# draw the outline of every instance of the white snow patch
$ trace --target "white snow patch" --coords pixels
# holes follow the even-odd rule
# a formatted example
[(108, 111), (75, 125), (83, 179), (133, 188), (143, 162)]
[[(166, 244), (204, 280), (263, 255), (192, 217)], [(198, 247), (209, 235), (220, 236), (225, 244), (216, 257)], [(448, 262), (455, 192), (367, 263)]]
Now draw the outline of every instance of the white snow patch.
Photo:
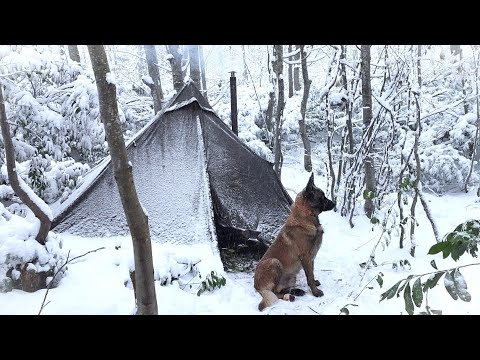
[(147, 84), (153, 85), (154, 83), (153, 79), (149, 76), (142, 76), (142, 80)]
[(49, 219), (50, 221), (53, 220), (53, 216), (51, 208), (39, 197), (35, 194), (33, 190), (29, 187), (21, 177), (17, 175), (18, 182), (23, 191), (27, 194), (27, 195), (41, 210)]
[(116, 79), (113, 73), (109, 72), (106, 75), (106, 81), (110, 84), (116, 85)]

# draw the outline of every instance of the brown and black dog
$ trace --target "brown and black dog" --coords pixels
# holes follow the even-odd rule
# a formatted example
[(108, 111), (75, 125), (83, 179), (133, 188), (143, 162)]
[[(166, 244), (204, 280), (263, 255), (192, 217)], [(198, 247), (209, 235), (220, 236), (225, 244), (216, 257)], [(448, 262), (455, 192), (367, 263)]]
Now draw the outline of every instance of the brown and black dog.
[(295, 295), (300, 296), (306, 294), (303, 290), (294, 288), (296, 281), (296, 277), (303, 266), (306, 276), (307, 282), (314, 296), (323, 296), (323, 291), (316, 287), (321, 284), (314, 277), (314, 261), (322, 242), (323, 230), (318, 218), (319, 214), (324, 211), (332, 210), (336, 204), (325, 196), (324, 192), (314, 185), (314, 177), (313, 172), (307, 185), (296, 197), (287, 220), (274, 241), (257, 265), (254, 277), (254, 287), (263, 297), (257, 308), (261, 311), (266, 307), (270, 306), (279, 299), (294, 301)]

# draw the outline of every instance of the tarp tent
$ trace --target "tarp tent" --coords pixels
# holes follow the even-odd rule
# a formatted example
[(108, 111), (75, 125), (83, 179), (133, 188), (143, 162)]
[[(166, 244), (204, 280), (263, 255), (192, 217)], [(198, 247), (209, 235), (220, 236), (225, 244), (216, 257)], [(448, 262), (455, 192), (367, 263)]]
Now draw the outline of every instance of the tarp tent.
[[(239, 139), (214, 112), (209, 104), (192, 82), (188, 82), (161, 112), (127, 144), (128, 157), (133, 167), (134, 180), (139, 198), (148, 215), (152, 240), (185, 244), (217, 241), (222, 245), (228, 236), (256, 237), (262, 242), (269, 242), (274, 238), (287, 218), (292, 200), (275, 174), (271, 163), (258, 156), (244, 144)], [(98, 165), (82, 186), (64, 203), (53, 207), (54, 213), (53, 229), (58, 232), (66, 232), (86, 236), (102, 236), (127, 235), (129, 231), (114, 178), (109, 156)]]

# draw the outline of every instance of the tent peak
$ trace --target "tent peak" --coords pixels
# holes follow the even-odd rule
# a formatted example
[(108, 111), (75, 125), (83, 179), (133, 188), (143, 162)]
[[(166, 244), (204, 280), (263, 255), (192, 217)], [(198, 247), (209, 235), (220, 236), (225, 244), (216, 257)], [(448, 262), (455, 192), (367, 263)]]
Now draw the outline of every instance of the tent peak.
[[(185, 82), (184, 86), (183, 86), (178, 92), (168, 105), (168, 109), (172, 108), (172, 107), (176, 106), (175, 109), (176, 109), (189, 104), (193, 101), (190, 99), (194, 98), (197, 101), (201, 108), (205, 110), (209, 110), (214, 111), (208, 101), (202, 94), (191, 79), (190, 79)], [(179, 104), (184, 104), (180, 107)]]

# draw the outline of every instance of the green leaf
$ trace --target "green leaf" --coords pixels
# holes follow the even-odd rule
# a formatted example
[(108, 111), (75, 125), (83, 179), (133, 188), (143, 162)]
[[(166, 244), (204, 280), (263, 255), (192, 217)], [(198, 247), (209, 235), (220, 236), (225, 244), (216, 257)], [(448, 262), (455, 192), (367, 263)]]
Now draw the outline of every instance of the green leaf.
[[(458, 258), (460, 258), (465, 252), (468, 248), (471, 240), (468, 238), (463, 237), (463, 238), (458, 241), (457, 244), (457, 250)], [(453, 259), (453, 256), (452, 257)]]
[(397, 292), (398, 288), (400, 284), (403, 280), (400, 280), (393, 286), (383, 293), (382, 292), (380, 302), (384, 300), (385, 299), (390, 299), (394, 297)]
[(340, 309), (340, 314), (342, 314), (342, 313), (346, 315), (349, 315), (349, 310), (345, 307), (344, 307)]
[(454, 273), (453, 276), (454, 283), (458, 297), (462, 300), (466, 302), (470, 302), (471, 300), (471, 296), (468, 292), (467, 289), (467, 285), (465, 280), (459, 269), (457, 268)]
[(424, 285), (424, 292), (429, 289), (433, 289), (433, 287), (435, 287), (438, 282), (438, 281), (445, 272), (444, 271), (440, 271), (440, 272), (435, 273), (435, 275), (427, 280)]
[(443, 257), (444, 259), (448, 257), (450, 255), (452, 248), (452, 244), (449, 242), (446, 247), (442, 250), (443, 252)]
[(437, 270), (438, 270), (435, 260), (432, 260), (430, 263), (433, 268)]
[(364, 190), (363, 193), (363, 199), (365, 200), (369, 200), (369, 195), (370, 191), (368, 190)]
[(433, 310), (430, 310), (432, 314), (437, 315), (442, 315), (442, 310), (437, 310), (431, 309)]
[(457, 261), (459, 259), (460, 255), (458, 249), (458, 242), (456, 242), (451, 245), (451, 252), (450, 254), (453, 260)]
[(383, 284), (383, 279), (379, 274), (376, 279), (376, 280), (378, 283), (380, 287), (381, 289)]
[(423, 295), (420, 277), (414, 282), (414, 284), (412, 290), (412, 295), (415, 306), (420, 307), (422, 303), (423, 299)]
[(405, 309), (409, 315), (413, 315), (414, 311), (414, 307), (412, 299), (410, 284), (408, 281), (404, 292)]
[(408, 279), (405, 279), (405, 283), (398, 289), (397, 296), (398, 298), (400, 295), (400, 294), (402, 291), (406, 286), (411, 278), (413, 278), (414, 275), (410, 275), (406, 278)]
[(455, 270), (450, 271), (452, 272), (447, 272), (445, 276), (444, 283), (444, 285), (447, 291), (454, 300), (456, 300), (458, 299), (458, 295), (456, 291), (455, 286), (454, 280), (453, 273)]
[(376, 224), (379, 223), (379, 219), (376, 217), (372, 216), (370, 220), (370, 221), (372, 224)]
[(436, 254), (442, 251), (449, 243), (446, 241), (442, 241), (432, 246), (429, 250), (428, 254)]

